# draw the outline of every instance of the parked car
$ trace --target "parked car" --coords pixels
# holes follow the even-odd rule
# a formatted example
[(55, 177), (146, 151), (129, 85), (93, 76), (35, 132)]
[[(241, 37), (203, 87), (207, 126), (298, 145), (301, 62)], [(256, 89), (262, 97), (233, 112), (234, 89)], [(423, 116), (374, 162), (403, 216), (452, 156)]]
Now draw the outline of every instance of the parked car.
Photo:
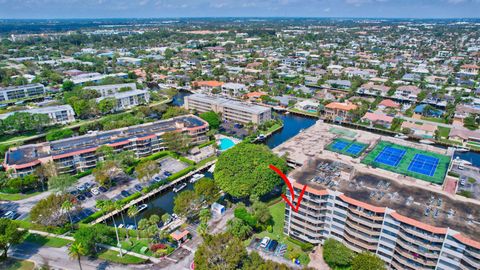
[(272, 252), (276, 250), (274, 249), (276, 249), (278, 245), (278, 241), (274, 240), (270, 241), (270, 242), (268, 246), (268, 251)]
[(97, 189), (100, 189), (98, 190), (104, 193), (108, 191), (108, 189), (106, 187), (102, 186), (101, 186)]
[(138, 191), (142, 191), (143, 189), (143, 187), (139, 184), (135, 185), (134, 188)]
[(165, 170), (164, 175), (168, 177), (172, 175), (172, 173), (168, 171), (166, 171)]
[(123, 190), (122, 189), (121, 194), (123, 197), (127, 197), (131, 195), (127, 190)]
[(80, 201), (84, 201), (86, 199), (85, 196), (81, 195), (78, 195), (76, 198)]
[(7, 211), (3, 216), (3, 218), (10, 219), (15, 219), (15, 217), (16, 213), (13, 211)]
[(83, 195), (88, 198), (92, 198), (93, 196), (91, 192), (87, 191), (86, 192), (85, 191)]
[(99, 188), (92, 188), (91, 191), (92, 194), (96, 196), (97, 195), (100, 193)]
[(261, 242), (260, 245), (261, 248), (266, 248), (270, 241), (270, 238), (268, 237), (264, 237)]

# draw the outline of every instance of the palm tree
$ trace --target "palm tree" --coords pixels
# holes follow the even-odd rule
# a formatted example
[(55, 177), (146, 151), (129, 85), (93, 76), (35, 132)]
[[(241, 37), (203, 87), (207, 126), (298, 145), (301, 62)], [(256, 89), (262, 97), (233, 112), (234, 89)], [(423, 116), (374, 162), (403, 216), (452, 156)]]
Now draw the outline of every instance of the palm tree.
[(78, 242), (74, 243), (69, 247), (69, 253), (70, 257), (78, 259), (80, 270), (82, 270), (81, 261), (81, 257), (87, 254), (87, 250), (86, 249), (82, 244), (83, 243), (76, 243)]
[[(136, 205), (134, 205), (130, 207), (127, 212), (127, 214), (131, 219), (132, 217), (134, 218), (135, 226), (137, 234), (137, 240), (139, 240), (139, 232), (136, 219), (136, 216), (138, 212), (138, 209)], [(128, 234), (128, 231), (127, 232)]]
[(62, 204), (61, 209), (65, 211), (66, 211), (70, 221), (71, 227), (72, 231), (73, 229), (73, 224), (70, 212), (73, 208), (73, 203), (69, 200), (67, 200)]
[(211, 213), (209, 209), (203, 209), (199, 212), (199, 216), (200, 222), (207, 224), (211, 217)]
[(197, 226), (197, 231), (199, 235), (203, 238), (208, 234), (208, 225), (205, 223), (200, 223), (198, 227)]
[(122, 223), (123, 223), (125, 227), (127, 232), (126, 236), (127, 240), (129, 239), (128, 230), (126, 227), (127, 227), (125, 222), (123, 213), (122, 208), (123, 210), (123, 205), (120, 201), (116, 201), (114, 204), (115, 209), (120, 212), (121, 217), (122, 221)]

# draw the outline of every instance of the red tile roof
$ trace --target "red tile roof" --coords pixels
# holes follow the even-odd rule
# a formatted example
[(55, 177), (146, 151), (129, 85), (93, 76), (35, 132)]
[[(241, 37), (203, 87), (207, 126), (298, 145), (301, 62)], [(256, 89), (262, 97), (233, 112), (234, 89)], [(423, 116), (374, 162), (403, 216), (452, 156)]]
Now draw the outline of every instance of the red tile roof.
[(436, 234), (444, 234), (448, 233), (446, 228), (435, 227), (416, 220), (411, 218), (406, 217), (396, 212), (394, 212), (390, 214), (393, 218), (399, 221), (416, 227)]
[(379, 207), (368, 204), (354, 199), (343, 194), (339, 196), (339, 198), (348, 203), (377, 213), (385, 213), (385, 207)]
[(392, 100), (388, 99), (384, 99), (386, 100), (382, 100), (379, 104), (379, 106), (383, 106), (393, 108), (399, 108), (400, 106), (401, 105), (397, 103)]

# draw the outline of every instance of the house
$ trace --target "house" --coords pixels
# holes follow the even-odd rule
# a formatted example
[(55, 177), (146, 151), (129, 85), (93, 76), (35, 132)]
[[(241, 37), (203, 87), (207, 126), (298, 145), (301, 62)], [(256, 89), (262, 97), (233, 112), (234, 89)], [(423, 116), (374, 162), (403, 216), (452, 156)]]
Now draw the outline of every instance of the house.
[(388, 92), (390, 89), (390, 87), (383, 85), (378, 85), (371, 82), (370, 82), (360, 86), (357, 90), (357, 93), (361, 95), (366, 95), (378, 97), (376, 96), (387, 96)]
[(378, 125), (382, 126), (386, 128), (390, 128), (394, 118), (390, 116), (388, 116), (384, 114), (378, 113), (374, 113), (368, 112), (362, 117), (362, 121), (367, 122), (368, 122), (372, 125)]
[(477, 75), (478, 74), (480, 70), (480, 66), (473, 64), (465, 64), (460, 67), (460, 73), (475, 75)]
[(406, 74), (402, 77), (403, 82), (404, 81), (411, 82), (417, 82), (421, 81), (421, 76), (418, 74), (408, 73)]
[(453, 119), (453, 125), (459, 127), (463, 127), (465, 118), (472, 114), (476, 114), (480, 115), (480, 107), (476, 107), (463, 104), (458, 104), (460, 105), (457, 105)]
[(332, 88), (343, 89), (345, 90), (350, 88), (351, 86), (351, 82), (347, 80), (327, 80), (326, 83), (328, 83)]
[(317, 113), (319, 108), (320, 104), (318, 101), (310, 99), (306, 99), (294, 105), (296, 109), (312, 113)]
[(454, 141), (465, 143), (471, 142), (480, 143), (480, 131), (478, 130), (473, 131), (471, 130), (460, 128), (452, 128), (450, 132), (448, 139)]
[(190, 234), (191, 233), (187, 230), (175, 230), (174, 232), (169, 235), (176, 241), (180, 243), (184, 243), (188, 238)]
[(222, 94), (228, 96), (239, 96), (243, 93), (247, 92), (247, 87), (245, 84), (239, 83), (234, 83), (228, 82), (230, 83), (224, 83), (221, 87)]
[(193, 88), (204, 90), (211, 90), (215, 88), (219, 88), (225, 83), (218, 81), (194, 81), (192, 84)]
[(118, 58), (117, 59), (117, 64), (120, 65), (133, 65), (138, 66), (142, 64), (142, 59), (130, 57), (120, 57)]
[(351, 121), (352, 119), (351, 111), (358, 109), (357, 105), (356, 105), (348, 101), (343, 103), (337, 102), (332, 102), (326, 105), (323, 113), (325, 118), (328, 119), (335, 121)]
[(392, 100), (388, 99), (384, 99), (379, 103), (378, 108), (381, 108), (379, 109), (384, 110), (388, 108), (391, 109), (400, 109), (400, 107), (401, 107), (399, 103), (395, 102)]
[(226, 209), (224, 208), (226, 207), (221, 204), (214, 202), (211, 206), (211, 211), (213, 215), (219, 215), (219, 216), (224, 214)]
[(317, 85), (318, 81), (321, 80), (321, 77), (317, 76), (306, 76), (305, 75), (304, 80), (305, 85)]
[(413, 102), (417, 100), (417, 98), (418, 94), (422, 91), (417, 86), (411, 85), (403, 85), (398, 87), (393, 96), (393, 98), (406, 101), (411, 101)]
[(97, 103), (104, 99), (111, 98), (116, 101), (113, 111), (120, 111), (128, 109), (143, 104), (148, 104), (150, 100), (150, 93), (146, 90), (132, 90), (128, 91), (115, 93), (111, 95), (107, 95), (96, 99)]
[(404, 129), (409, 129), (411, 130), (413, 135), (424, 138), (433, 138), (437, 129), (437, 125), (427, 124), (418, 124), (406, 121), (404, 123), (403, 121), (401, 128)]
[(258, 101), (263, 96), (269, 95), (267, 93), (263, 92), (249, 92), (251, 93), (244, 94), (243, 97), (251, 101)]

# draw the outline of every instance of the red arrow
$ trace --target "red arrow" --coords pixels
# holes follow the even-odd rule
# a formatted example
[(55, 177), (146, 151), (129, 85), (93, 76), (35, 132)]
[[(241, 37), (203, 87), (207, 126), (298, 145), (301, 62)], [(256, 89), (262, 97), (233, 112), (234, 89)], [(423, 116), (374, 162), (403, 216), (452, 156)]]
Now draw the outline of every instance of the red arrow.
[(275, 167), (276, 166), (269, 164), (269, 168), (276, 172), (284, 181), (289, 189), (291, 196), (291, 201), (283, 194), (281, 194), (282, 198), (286, 201), (295, 212), (298, 212), (298, 210), (304, 194), (306, 190), (307, 186), (305, 184), (298, 198), (296, 206), (293, 205), (294, 199), (294, 191), (291, 183), (284, 173), (280, 171), (281, 170)]

